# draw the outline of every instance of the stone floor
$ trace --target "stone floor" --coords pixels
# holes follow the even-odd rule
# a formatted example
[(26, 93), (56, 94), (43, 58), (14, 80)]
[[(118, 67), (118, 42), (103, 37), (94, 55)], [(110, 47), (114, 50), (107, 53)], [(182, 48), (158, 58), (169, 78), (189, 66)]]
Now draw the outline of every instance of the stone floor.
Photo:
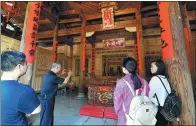
[[(77, 93), (72, 92), (68, 92), (66, 95), (58, 94), (56, 97), (55, 107), (54, 114), (54, 125), (116, 125), (116, 120), (104, 118), (98, 118), (86, 116), (83, 116), (79, 114), (80, 107), (87, 103), (87, 98), (85, 99), (78, 100), (76, 99)], [(35, 115), (34, 115), (29, 118), (31, 121), (33, 125), (39, 125), (40, 121), (40, 119), (39, 114)]]

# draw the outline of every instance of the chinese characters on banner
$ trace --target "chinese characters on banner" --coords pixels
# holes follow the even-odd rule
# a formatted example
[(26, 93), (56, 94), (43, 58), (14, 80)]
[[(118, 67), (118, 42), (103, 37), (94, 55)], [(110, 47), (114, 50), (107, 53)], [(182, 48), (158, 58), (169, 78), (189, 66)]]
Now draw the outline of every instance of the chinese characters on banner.
[(26, 32), (25, 40), (25, 44), (24, 53), (26, 54), (26, 58), (27, 62), (32, 64), (34, 63), (34, 59), (36, 47), (36, 40), (38, 28), (38, 25), (40, 13), (42, 2), (30, 2), (27, 4), (31, 4), (29, 6), (29, 11), (27, 17), (28, 15), (27, 19)]
[(114, 28), (114, 18), (113, 11), (113, 7), (109, 7), (111, 8), (106, 8), (102, 9), (102, 17), (103, 25), (103, 29), (110, 29)]
[(115, 38), (117, 39), (113, 39), (103, 40), (104, 46), (104, 48), (108, 48), (119, 47), (125, 47), (125, 41), (124, 43), (125, 39), (123, 38)]
[(53, 43), (53, 55), (52, 62), (55, 63), (57, 59), (57, 53), (58, 41), (56, 39)]
[(160, 19), (161, 34), (162, 48), (162, 54), (163, 60), (168, 60), (174, 58), (174, 52), (173, 48), (172, 35), (170, 27), (169, 16), (168, 7), (167, 2), (156, 2), (158, 3), (159, 13), (158, 12)]
[(81, 67), (82, 65), (81, 70), (84, 71), (85, 71), (85, 64), (86, 50), (86, 38), (84, 38), (86, 37), (82, 38), (82, 62)]
[(138, 60), (138, 48), (137, 41), (134, 45), (134, 57), (136, 60), (137, 62)]

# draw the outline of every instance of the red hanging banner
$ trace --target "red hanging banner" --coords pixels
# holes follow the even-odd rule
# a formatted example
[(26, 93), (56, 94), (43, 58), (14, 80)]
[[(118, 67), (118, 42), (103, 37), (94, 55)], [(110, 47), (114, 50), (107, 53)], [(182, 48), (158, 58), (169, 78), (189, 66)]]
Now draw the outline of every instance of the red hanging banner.
[(102, 9), (102, 17), (103, 25), (103, 29), (110, 29), (114, 28), (114, 18), (113, 11), (113, 7), (109, 7), (111, 8), (106, 8)]
[(125, 39), (123, 38), (117, 38), (113, 39), (103, 40), (104, 46), (104, 48), (108, 48), (121, 47), (125, 47), (125, 41), (124, 43)]
[(27, 3), (31, 5), (29, 7), (29, 12), (27, 16), (28, 16), (27, 21), (25, 39), (24, 43), (25, 45), (24, 52), (26, 55), (26, 59), (28, 63), (32, 64), (34, 63), (34, 59), (36, 47), (36, 40), (38, 28), (38, 24), (40, 15), (40, 13), (42, 2), (31, 2)]
[(57, 55), (58, 41), (56, 39), (53, 43), (53, 56), (52, 61), (54, 64), (57, 60)]
[(82, 55), (82, 62), (81, 67), (82, 65), (81, 70), (84, 71), (85, 71), (85, 65), (86, 51), (86, 38), (84, 38), (86, 37), (82, 38), (82, 53), (81, 51)]
[(160, 21), (161, 33), (162, 49), (162, 54), (163, 60), (169, 60), (173, 58), (174, 58), (174, 51), (173, 46), (172, 35), (170, 27), (170, 22), (168, 7), (167, 2), (158, 2), (159, 13), (158, 13), (160, 17)]
[(95, 62), (96, 64), (95, 59), (95, 46), (92, 46), (92, 72), (95, 72)]
[(138, 43), (134, 44), (134, 57), (137, 61), (138, 59), (138, 53), (137, 44)]
[(189, 36), (188, 28), (184, 28), (184, 32), (186, 43), (186, 49), (188, 57), (188, 61), (190, 70), (193, 70), (193, 64), (191, 52), (190, 47), (191, 36)]

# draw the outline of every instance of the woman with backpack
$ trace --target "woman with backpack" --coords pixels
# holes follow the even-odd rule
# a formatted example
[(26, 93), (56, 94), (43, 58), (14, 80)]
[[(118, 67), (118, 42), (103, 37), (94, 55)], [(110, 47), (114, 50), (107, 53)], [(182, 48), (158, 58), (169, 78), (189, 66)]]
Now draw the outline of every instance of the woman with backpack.
[(149, 83), (150, 88), (149, 97), (151, 100), (157, 107), (156, 107), (158, 111), (156, 117), (157, 121), (156, 125), (158, 126), (162, 125), (166, 126), (168, 123), (168, 122), (160, 112), (163, 106), (168, 95), (169, 94), (171, 93), (171, 88), (169, 84), (167, 75), (166, 71), (165, 64), (162, 60), (156, 60), (158, 61), (153, 61), (151, 64), (151, 72), (153, 76), (152, 77)]
[(137, 63), (135, 59), (129, 57), (129, 58), (124, 59), (123, 64), (122, 70), (125, 75), (126, 73), (126, 75), (117, 81), (116, 87), (114, 93), (114, 108), (116, 113), (118, 117), (117, 125), (126, 125), (127, 119), (125, 115), (127, 113), (129, 113), (130, 105), (132, 100), (134, 96), (130, 89), (130, 88), (125, 82), (125, 81), (128, 82), (132, 89), (135, 91), (138, 89), (139, 89), (138, 94), (141, 94), (143, 91), (145, 86), (146, 91), (145, 89), (146, 94), (144, 95), (148, 96), (149, 90), (149, 86), (145, 80), (140, 76), (136, 73), (137, 65)]

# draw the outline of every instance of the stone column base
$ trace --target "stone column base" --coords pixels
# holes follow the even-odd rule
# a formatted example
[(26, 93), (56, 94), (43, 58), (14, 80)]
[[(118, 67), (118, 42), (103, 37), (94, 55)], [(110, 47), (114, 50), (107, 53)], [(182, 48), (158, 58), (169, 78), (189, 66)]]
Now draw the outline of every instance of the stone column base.
[(84, 94), (85, 93), (78, 93), (77, 99), (85, 99), (86, 98)]

